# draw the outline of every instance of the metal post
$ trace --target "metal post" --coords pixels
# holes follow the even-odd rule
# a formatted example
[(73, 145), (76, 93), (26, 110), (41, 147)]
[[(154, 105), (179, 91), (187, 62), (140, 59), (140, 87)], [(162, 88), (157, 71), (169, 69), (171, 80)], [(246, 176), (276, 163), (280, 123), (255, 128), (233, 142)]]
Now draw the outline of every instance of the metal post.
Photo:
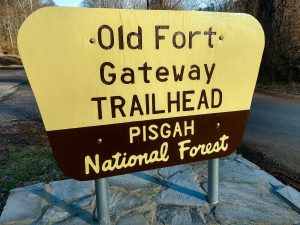
[(97, 179), (95, 180), (96, 202), (97, 212), (98, 218), (97, 216), (100, 225), (110, 225), (109, 203), (108, 196), (107, 182), (105, 178), (101, 178), (103, 179)]
[(218, 202), (218, 191), (219, 173), (219, 159), (214, 159), (212, 160), (208, 160), (208, 202), (213, 204), (217, 204)]

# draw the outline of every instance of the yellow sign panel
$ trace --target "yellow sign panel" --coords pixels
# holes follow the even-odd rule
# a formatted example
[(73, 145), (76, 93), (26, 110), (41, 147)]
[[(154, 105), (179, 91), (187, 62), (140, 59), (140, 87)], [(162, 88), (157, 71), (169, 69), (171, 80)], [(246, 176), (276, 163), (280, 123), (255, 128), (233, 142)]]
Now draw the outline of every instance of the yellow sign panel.
[[(56, 157), (60, 166), (66, 174), (79, 179), (96, 178), (123, 173), (166, 166), (228, 155), (240, 142), (250, 107), (264, 45), (264, 34), (260, 25), (251, 15), (223, 13), (175, 11), (157, 11), (102, 9), (58, 8), (54, 7), (38, 10), (25, 21), (19, 33), (18, 44), (20, 53)], [(99, 139), (104, 139), (100, 147), (96, 144)], [(167, 152), (170, 148), (179, 150), (174, 153)], [(71, 163), (69, 159), (70, 154), (75, 158)], [(141, 151), (147, 152), (148, 159)], [(70, 165), (65, 166), (67, 159)]]
[[(55, 130), (165, 118), (233, 111), (249, 110), (264, 45), (264, 36), (260, 25), (252, 16), (242, 14), (172, 11), (143, 11), (99, 9), (46, 8), (38, 11), (28, 18), (20, 30), (18, 44), (20, 53), (36, 97), (47, 131)], [(188, 101), (184, 104), (177, 105), (170, 103), (171, 99), (182, 101), (185, 97)], [(207, 103), (198, 104), (207, 97)]]

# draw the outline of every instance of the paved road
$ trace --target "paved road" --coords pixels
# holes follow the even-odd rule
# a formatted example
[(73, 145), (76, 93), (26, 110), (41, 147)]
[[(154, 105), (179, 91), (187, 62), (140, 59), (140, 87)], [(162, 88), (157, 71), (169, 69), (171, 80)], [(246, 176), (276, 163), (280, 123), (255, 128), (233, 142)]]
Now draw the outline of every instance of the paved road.
[(1, 83), (5, 82), (18, 83), (23, 82), (27, 82), (27, 78), (26, 77), (25, 72), (22, 66), (18, 66), (14, 67), (9, 67), (1, 68), (0, 66), (0, 81)]
[(15, 91), (17, 87), (19, 84), (27, 81), (26, 78), (24, 70), (23, 71), (22, 67), (14, 67), (16, 68), (12, 68), (6, 69), (0, 68), (0, 83), (1, 81), (0, 90), (0, 99), (9, 94)]
[(250, 113), (250, 115), (245, 133), (243, 142), (247, 144), (252, 150), (253, 148), (266, 154), (280, 163), (300, 174), (300, 104), (300, 100), (294, 100), (283, 98), (269, 96), (261, 94), (255, 94)]
[[(258, 94), (255, 94), (248, 123), (243, 142), (247, 144), (251, 149), (255, 149), (264, 153), (279, 162), (295, 170), (300, 174), (300, 101), (286, 99)], [(24, 71), (19, 69), (0, 69), (0, 87), (7, 83), (11, 83), (20, 84), (15, 92), (11, 94), (0, 102), (0, 127), (8, 124), (14, 120), (38, 120), (40, 116), (37, 106), (30, 87), (26, 79)]]
[[(2, 127), (11, 124), (12, 121), (16, 121), (18, 120), (22, 121), (31, 120), (39, 120), (40, 116), (33, 94), (26, 77), (24, 70), (20, 68), (4, 69), (0, 68), (0, 127)], [(5, 94), (3, 97), (3, 93)]]

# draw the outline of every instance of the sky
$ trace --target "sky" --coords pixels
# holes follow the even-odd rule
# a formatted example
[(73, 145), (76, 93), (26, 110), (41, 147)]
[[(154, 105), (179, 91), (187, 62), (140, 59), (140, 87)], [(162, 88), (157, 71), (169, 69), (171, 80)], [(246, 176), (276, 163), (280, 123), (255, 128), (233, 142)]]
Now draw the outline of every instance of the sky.
[(55, 3), (60, 6), (79, 6), (79, 5), (82, 0), (54, 0)]

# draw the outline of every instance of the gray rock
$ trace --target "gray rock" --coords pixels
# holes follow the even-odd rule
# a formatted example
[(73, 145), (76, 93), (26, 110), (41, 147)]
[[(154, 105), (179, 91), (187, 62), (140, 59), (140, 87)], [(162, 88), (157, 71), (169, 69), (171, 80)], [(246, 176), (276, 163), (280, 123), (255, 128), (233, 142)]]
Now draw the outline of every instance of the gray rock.
[[(141, 194), (139, 193), (141, 192), (132, 192), (134, 193), (128, 192), (124, 192), (120, 190), (114, 188), (114, 189), (110, 188), (109, 192), (110, 215), (112, 220), (115, 220), (118, 216), (126, 214), (130, 211), (134, 210), (142, 206), (146, 206), (148, 207), (153, 203), (152, 196), (145, 196)], [(97, 219), (97, 217), (96, 204), (94, 204), (94, 211)]]
[(205, 223), (202, 219), (200, 215), (199, 214), (198, 209), (194, 207), (195, 208), (190, 208), (190, 213), (192, 220), (192, 224), (199, 225), (204, 225)]
[(152, 201), (150, 196), (144, 196), (140, 195), (137, 193), (126, 193), (115, 190), (110, 189), (109, 192), (110, 210), (110, 214), (114, 217), (116, 217), (125, 211), (125, 212), (142, 206), (145, 205), (150, 205)]
[(158, 189), (156, 188), (154, 189), (144, 189), (139, 191), (139, 194), (143, 195), (141, 196), (154, 197), (161, 189), (162, 191), (162, 188)]
[(191, 208), (178, 206), (174, 206), (168, 205), (170, 206), (164, 205), (159, 205), (157, 210), (156, 215), (158, 221), (164, 224), (177, 225), (204, 225), (204, 223), (201, 219), (195, 208)]
[(234, 159), (239, 162), (243, 164), (249, 168), (252, 169), (259, 169), (257, 170), (261, 169), (256, 165), (248, 160), (244, 158), (240, 155), (236, 155)]
[[(232, 170), (232, 166), (233, 167), (237, 168), (235, 170), (234, 168), (235, 174), (232, 178), (239, 178), (241, 179), (237, 179), (241, 182), (246, 182), (253, 183), (262, 182), (269, 183), (273, 186), (279, 188), (277, 187), (281, 187), (285, 186), (284, 184), (266, 172), (262, 170), (256, 165), (244, 158), (240, 155), (235, 156), (235, 160), (241, 163), (245, 166), (249, 168), (250, 170), (245, 169), (247, 168), (242, 167), (239, 165), (234, 165), (231, 160), (229, 161), (225, 161), (224, 159), (224, 165), (222, 165), (226, 168), (227, 166), (229, 170)], [(223, 173), (222, 179), (223, 178), (229, 180), (227, 174)], [(241, 176), (240, 176), (236, 174), (241, 173)], [(242, 169), (239, 171), (237, 170)]]
[(189, 166), (183, 165), (179, 165), (177, 166), (167, 167), (159, 169), (159, 173), (162, 177), (167, 178), (168, 178), (177, 173), (182, 172), (190, 168), (187, 167)]
[[(240, 156), (235, 153), (237, 152), (234, 152), (229, 155), (225, 157), (227, 158), (225, 159), (233, 160), (237, 157), (235, 156)], [(221, 158), (222, 160), (225, 158)]]
[(200, 208), (199, 213), (199, 215), (201, 215), (202, 222), (203, 220), (205, 224), (213, 225), (220, 224), (217, 220), (216, 221), (214, 210), (215, 212), (215, 205), (209, 205), (206, 207)]
[[(208, 184), (201, 181), (207, 180), (207, 169), (206, 162), (195, 163), (188, 165), (166, 168), (158, 170), (154, 170), (127, 175), (109, 178), (111, 186), (109, 190), (110, 204), (110, 211), (113, 224), (124, 225), (146, 224), (157, 225), (168, 224), (172, 225), (221, 224), (233, 224), (244, 225), (254, 224), (258, 225), (275, 224), (299, 224), (300, 219), (299, 208), (299, 192), (285, 185), (240, 156), (232, 156), (220, 161), (219, 205), (214, 206), (207, 204), (205, 192)], [(94, 186), (94, 181), (82, 182), (71, 180), (51, 182), (50, 185), (40, 184), (14, 189), (10, 192), (9, 198), (0, 218), (0, 224), (6, 225), (43, 224), (62, 224), (69, 225), (98, 224), (92, 218), (92, 212), (95, 207)], [(199, 186), (200, 181), (204, 190)], [(202, 173), (198, 174), (194, 171)], [(165, 178), (163, 181), (161, 176)]]
[(40, 191), (44, 191), (45, 187), (45, 184), (43, 183), (37, 183), (39, 184), (35, 184), (28, 186), (22, 187), (13, 189), (10, 191), (11, 193), (21, 191), (27, 191), (31, 192)]
[(159, 205), (157, 209), (156, 216), (158, 221), (159, 221), (165, 224), (171, 224), (174, 217), (177, 214), (184, 211), (188, 211), (188, 208), (183, 206), (164, 205)]
[(95, 197), (96, 196), (91, 196), (86, 198), (73, 202), (72, 205), (73, 206), (77, 208), (85, 208), (91, 205)]
[(154, 199), (160, 204), (186, 205), (187, 206), (203, 206), (207, 205), (205, 193), (198, 183), (197, 183), (195, 179), (196, 175), (193, 171), (189, 170), (184, 171), (176, 174), (167, 179), (166, 184), (168, 187), (167, 189), (160, 192)]
[(152, 223), (152, 219), (150, 215), (149, 217), (149, 213), (142, 213), (137, 211), (133, 211), (120, 218), (116, 224), (119, 225), (151, 225)]
[(130, 174), (122, 175), (118, 176), (110, 177), (108, 179), (109, 184), (112, 185), (126, 189), (132, 189), (130, 190), (137, 189), (143, 189), (159, 187), (159, 183), (155, 182), (160, 180), (160, 179), (157, 173), (157, 170), (150, 170), (152, 171), (147, 171)]
[(249, 183), (244, 184), (239, 182), (239, 184), (226, 182), (221, 182), (219, 186), (219, 204), (216, 206), (215, 213), (217, 219), (222, 224), (235, 224), (233, 223), (242, 224), (294, 224), (300, 220), (300, 215), (296, 212), (286, 203), (280, 198), (271, 192), (272, 187), (268, 184), (260, 183), (248, 185)]
[(289, 186), (285, 186), (285, 187), (278, 189), (275, 191), (277, 192), (291, 203), (299, 210), (300, 210), (300, 193), (296, 190)]
[[(273, 185), (274, 186), (278, 186), (283, 185), (283, 184), (272, 176), (265, 172), (261, 170), (256, 166), (244, 159), (240, 156), (236, 156), (235, 158), (231, 159), (227, 159), (220, 160), (219, 177), (220, 181), (224, 182), (245, 183), (253, 184), (260, 183), (269, 183)], [(207, 174), (208, 169), (207, 168), (202, 171), (206, 174)]]
[(59, 222), (60, 222), (70, 217), (70, 213), (61, 208), (56, 206), (52, 206), (51, 208), (47, 209), (47, 210), (42, 218), (38, 224), (39, 225), (49, 224), (53, 224)]
[(225, 159), (220, 161), (220, 166), (219, 170), (220, 174), (219, 174), (221, 182), (222, 181), (227, 181), (239, 183), (239, 182), (250, 183), (264, 182), (263, 180), (256, 176), (254, 176), (254, 171), (253, 167), (246, 166), (245, 164), (240, 162), (236, 160), (231, 160)]
[(55, 200), (58, 202), (63, 201), (67, 203), (71, 203), (71, 202), (87, 198), (87, 197), (92, 195), (94, 193), (95, 187), (94, 181), (78, 181), (70, 179), (68, 180), (50, 182), (51, 193), (54, 197), (55, 195)]
[[(0, 224), (6, 224), (10, 222), (10, 223), (16, 221), (25, 221), (29, 223), (33, 221), (39, 217), (41, 215), (43, 206), (46, 204), (44, 200), (38, 195), (26, 190), (30, 190), (30, 188), (26, 187), (27, 188), (22, 188), (14, 189), (9, 196), (9, 197), (3, 210), (0, 220)], [(32, 188), (34, 189), (38, 186), (36, 186)]]
[(132, 212), (120, 218), (118, 222), (117, 221), (117, 225), (139, 225), (144, 224), (142, 225), (147, 225), (151, 224), (149, 220), (148, 222), (144, 215), (139, 213), (133, 212)]
[(197, 173), (198, 175), (199, 176), (205, 179), (207, 179), (207, 172), (208, 162), (206, 161), (202, 161), (198, 162), (189, 164), (190, 166), (193, 170), (193, 171)]
[(254, 176), (257, 177), (258, 180), (260, 180), (260, 182), (266, 182), (272, 185), (273, 187), (278, 188), (284, 187), (285, 185), (274, 177), (266, 172), (262, 170), (255, 170), (254, 172)]
[(182, 211), (181, 211), (177, 214), (175, 214), (171, 222), (171, 225), (177, 225), (188, 224), (192, 224), (192, 220), (191, 215), (190, 215), (188, 210), (184, 210)]
[[(87, 225), (87, 222), (79, 217), (73, 217), (69, 219), (68, 219), (61, 224), (63, 225)], [(97, 224), (96, 222), (94, 223), (88, 223), (91, 224)]]
[(158, 169), (152, 169), (154, 170), (141, 171), (144, 173), (148, 174), (148, 175), (157, 177), (158, 175)]

